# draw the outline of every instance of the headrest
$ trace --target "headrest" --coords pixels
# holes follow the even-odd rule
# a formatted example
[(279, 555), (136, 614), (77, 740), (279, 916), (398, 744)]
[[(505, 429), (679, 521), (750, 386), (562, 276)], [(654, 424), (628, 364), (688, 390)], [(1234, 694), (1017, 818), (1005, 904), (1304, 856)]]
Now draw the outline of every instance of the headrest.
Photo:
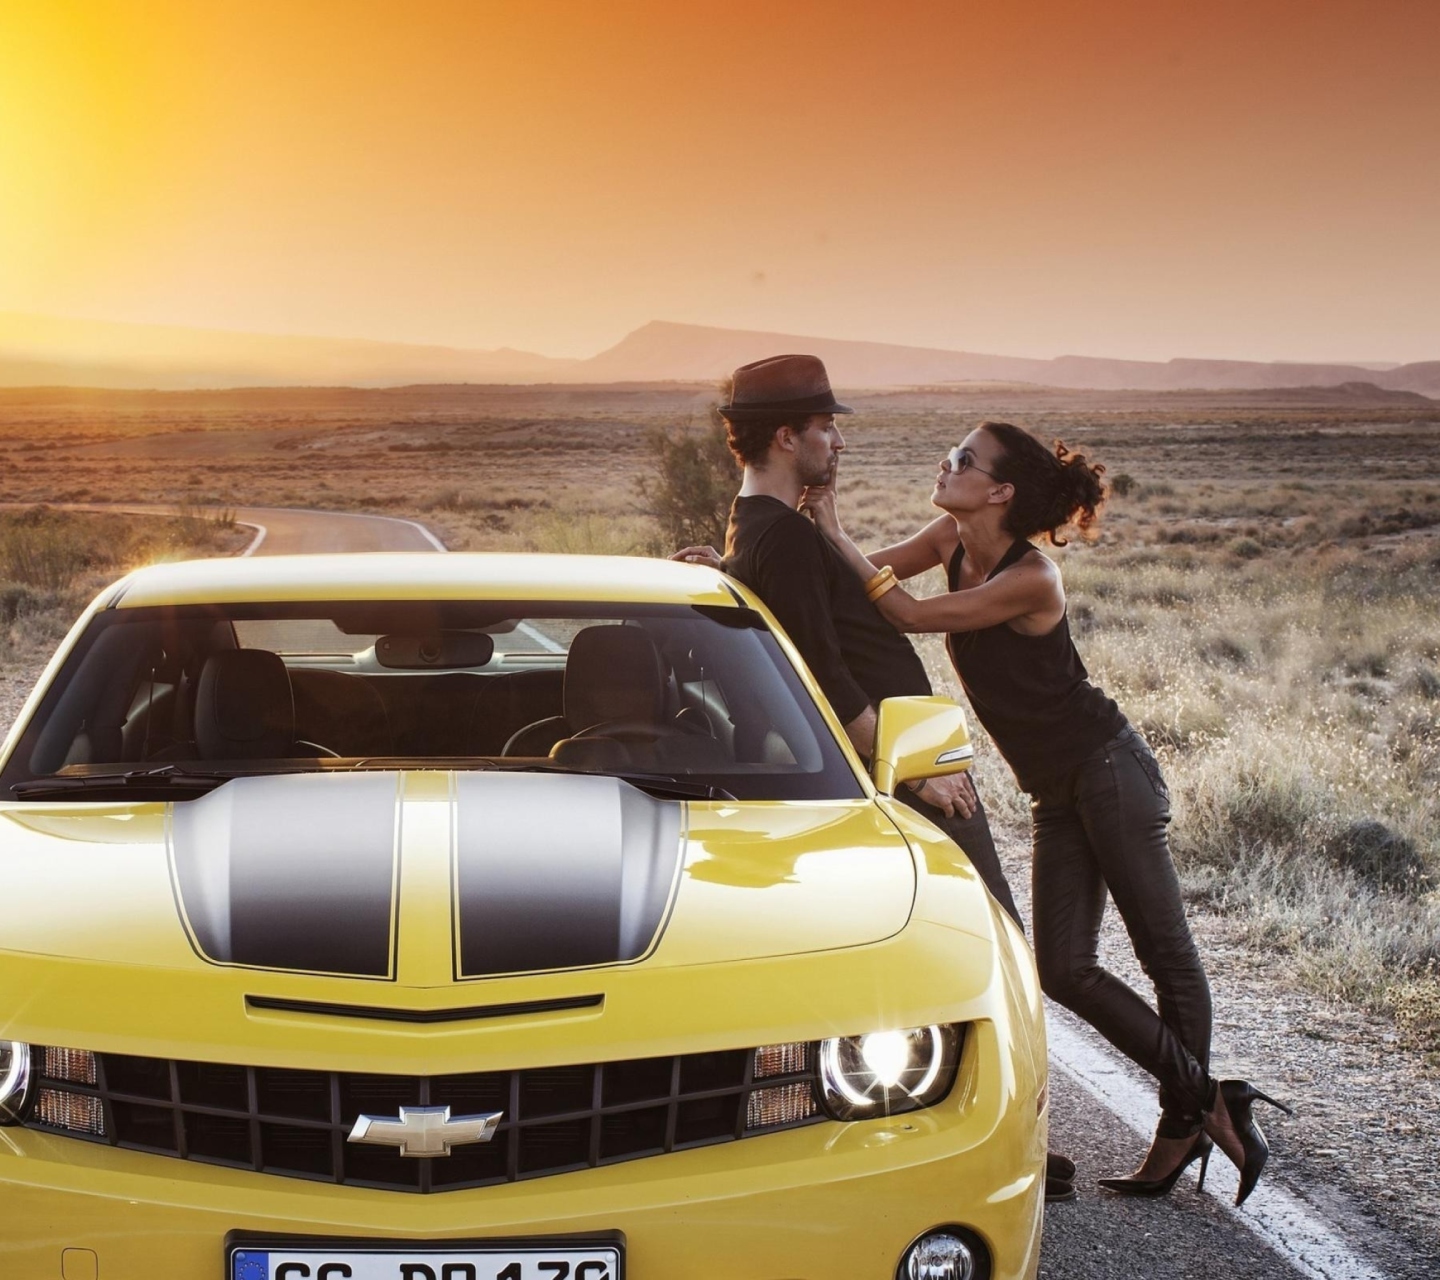
[(265, 650), (247, 649), (213, 653), (205, 662), (196, 691), (195, 735), (202, 759), (261, 759), (285, 757), (294, 753), (295, 721), (292, 691), (285, 666), (277, 654)]
[(665, 683), (661, 659), (648, 633), (636, 626), (611, 624), (588, 627), (577, 633), (570, 646), (564, 681), (564, 717), (573, 732), (601, 723), (621, 721), (660, 722), (664, 711)]

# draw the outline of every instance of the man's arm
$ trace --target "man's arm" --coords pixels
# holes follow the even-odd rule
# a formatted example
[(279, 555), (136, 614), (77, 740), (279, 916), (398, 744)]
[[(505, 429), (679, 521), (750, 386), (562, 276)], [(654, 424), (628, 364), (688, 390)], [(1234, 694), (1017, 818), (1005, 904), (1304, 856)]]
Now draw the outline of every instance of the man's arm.
[(867, 704), (861, 713), (843, 726), (847, 736), (859, 755), (867, 762), (872, 759), (877, 716), (874, 708)]

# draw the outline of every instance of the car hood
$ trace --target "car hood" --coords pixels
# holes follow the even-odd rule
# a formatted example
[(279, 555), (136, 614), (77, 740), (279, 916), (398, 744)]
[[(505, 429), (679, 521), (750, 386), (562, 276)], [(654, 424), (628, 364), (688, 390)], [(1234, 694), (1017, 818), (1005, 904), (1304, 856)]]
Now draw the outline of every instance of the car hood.
[(909, 846), (874, 801), (686, 803), (657, 799), (611, 777), (434, 772), (312, 774), (233, 779), (201, 799), (174, 804), (23, 804), (0, 810), (0, 862), (8, 908), (0, 925), (0, 950), (70, 959), (193, 969), (213, 965), (435, 987), (513, 974), (622, 965), (696, 965), (852, 947), (883, 940), (904, 929), (914, 902), (917, 875)]

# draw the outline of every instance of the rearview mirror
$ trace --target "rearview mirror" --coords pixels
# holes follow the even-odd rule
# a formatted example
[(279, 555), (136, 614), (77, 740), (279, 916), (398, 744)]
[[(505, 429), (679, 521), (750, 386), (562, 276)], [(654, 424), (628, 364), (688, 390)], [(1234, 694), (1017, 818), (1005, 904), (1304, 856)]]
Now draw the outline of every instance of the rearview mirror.
[(891, 796), (902, 783), (963, 771), (970, 767), (973, 757), (965, 714), (961, 707), (949, 698), (909, 696), (884, 699), (879, 705), (872, 762), (872, 776), (877, 790)]

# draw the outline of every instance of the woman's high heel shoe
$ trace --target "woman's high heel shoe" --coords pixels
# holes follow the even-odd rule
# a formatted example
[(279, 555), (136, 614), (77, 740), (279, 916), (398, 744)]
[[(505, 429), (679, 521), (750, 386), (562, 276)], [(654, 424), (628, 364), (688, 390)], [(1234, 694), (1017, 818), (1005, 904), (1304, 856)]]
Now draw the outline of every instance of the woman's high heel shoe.
[(1246, 1081), (1223, 1080), (1218, 1083), (1218, 1096), (1240, 1145), (1243, 1159), (1236, 1162), (1240, 1172), (1239, 1188), (1235, 1202), (1237, 1207), (1244, 1203), (1256, 1186), (1269, 1156), (1269, 1148), (1263, 1132), (1251, 1115), (1254, 1102), (1263, 1101), (1292, 1116), (1294, 1110), (1265, 1094)]
[(1198, 1158), (1201, 1162), (1197, 1190), (1203, 1189), (1208, 1163), (1214, 1144), (1206, 1133), (1202, 1130), (1197, 1132), (1190, 1148), (1175, 1167), (1163, 1177), (1155, 1179), (1145, 1179), (1132, 1176), (1098, 1179), (1098, 1186), (1120, 1194), (1140, 1196), (1161, 1196), (1169, 1193), (1187, 1168)]

